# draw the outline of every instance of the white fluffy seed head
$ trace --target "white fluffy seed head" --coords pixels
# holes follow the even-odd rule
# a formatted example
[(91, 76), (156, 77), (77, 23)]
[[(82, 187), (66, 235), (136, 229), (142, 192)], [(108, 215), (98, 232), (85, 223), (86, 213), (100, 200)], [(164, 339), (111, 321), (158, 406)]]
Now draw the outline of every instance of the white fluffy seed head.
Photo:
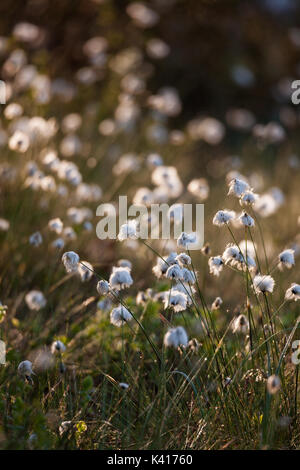
[(164, 297), (164, 307), (166, 310), (169, 306), (171, 308), (176, 312), (178, 312), (186, 310), (187, 305), (188, 301), (187, 296), (185, 293), (180, 291), (176, 289), (171, 289), (170, 291), (166, 291)]
[(224, 264), (223, 260), (221, 256), (217, 256), (209, 258), (208, 263), (210, 271), (210, 274), (212, 274), (218, 277), (222, 271), (224, 266)]
[(209, 195), (209, 191), (210, 191), (208, 183), (206, 179), (202, 178), (198, 179), (194, 179), (188, 184), (187, 189), (188, 191), (200, 200), (203, 201), (207, 199)]
[(238, 221), (239, 219), (240, 224), (246, 227), (254, 227), (255, 223), (253, 218), (248, 214), (245, 212), (243, 212), (239, 217)]
[(242, 314), (235, 319), (232, 325), (233, 334), (234, 333), (238, 333), (247, 334), (249, 330), (249, 322), (246, 316)]
[(174, 264), (169, 267), (168, 268), (166, 272), (166, 278), (174, 280), (183, 280), (183, 271), (181, 267), (177, 264)]
[(187, 305), (192, 305), (193, 303), (193, 297), (196, 291), (193, 285), (189, 284), (186, 283), (181, 281), (180, 283), (175, 284), (172, 290), (181, 292), (182, 293), (186, 296), (187, 300)]
[(120, 327), (126, 323), (132, 320), (133, 318), (131, 314), (125, 307), (120, 304), (120, 305), (112, 310), (110, 316), (110, 322), (114, 325), (118, 327)]
[(250, 190), (243, 193), (240, 198), (240, 205), (243, 206), (251, 206), (257, 201), (258, 197), (259, 196)]
[(120, 231), (118, 235), (118, 239), (119, 241), (123, 241), (129, 238), (132, 239), (137, 239), (138, 237), (138, 222), (135, 220), (130, 220), (124, 224), (120, 227)]
[(235, 178), (231, 180), (229, 184), (229, 189), (228, 193), (229, 195), (233, 195), (237, 197), (241, 197), (243, 193), (250, 189), (248, 183), (238, 178)]
[(97, 291), (99, 294), (100, 295), (105, 295), (109, 292), (110, 288), (110, 287), (109, 283), (105, 280), (100, 280), (97, 284)]
[(190, 284), (195, 284), (197, 280), (194, 272), (186, 268), (182, 268), (182, 279), (185, 283)]
[(281, 382), (280, 378), (276, 375), (272, 375), (268, 377), (267, 382), (267, 387), (268, 393), (273, 395), (279, 391), (281, 387)]
[(217, 297), (212, 304), (211, 309), (211, 310), (215, 311), (213, 310), (218, 310), (223, 303), (223, 299), (222, 301), (221, 297)]
[(300, 300), (300, 285), (295, 283), (293, 283), (287, 290), (285, 295), (285, 299), (288, 300), (292, 300), (296, 301)]
[(295, 264), (295, 259), (294, 255), (295, 251), (292, 249), (286, 249), (279, 254), (279, 266), (282, 270), (284, 268), (291, 269)]
[(78, 265), (78, 269), (77, 271), (80, 277), (82, 282), (86, 282), (90, 280), (93, 276), (93, 267), (90, 263), (86, 261), (81, 261), (83, 262)]
[(147, 156), (147, 166), (148, 164), (149, 168), (154, 168), (163, 165), (163, 160), (161, 156), (159, 154), (155, 153), (152, 153)]
[(67, 272), (73, 272), (77, 271), (80, 258), (79, 258), (78, 254), (73, 251), (68, 251), (70, 252), (65, 252), (62, 257), (62, 261), (64, 265)]
[(28, 135), (21, 131), (17, 130), (10, 138), (8, 144), (10, 149), (21, 153), (25, 153), (28, 149), (30, 145), (30, 140)]
[(129, 287), (133, 284), (133, 280), (130, 273), (130, 269), (126, 267), (113, 267), (113, 268), (112, 272), (110, 276), (109, 283), (112, 289), (119, 290), (121, 290)]
[(278, 208), (280, 205), (276, 200), (272, 194), (266, 193), (262, 195), (255, 201), (255, 202), (253, 206), (254, 210), (263, 218), (268, 217), (276, 212)]
[(127, 390), (129, 387), (129, 385), (127, 383), (121, 382), (119, 383), (119, 387), (123, 389), (123, 390)]
[(43, 241), (43, 238), (40, 232), (36, 231), (38, 232), (33, 233), (29, 238), (29, 243), (33, 246), (37, 247), (41, 245)]
[(51, 350), (52, 354), (58, 354), (63, 353), (66, 349), (66, 347), (63, 342), (57, 340), (53, 342), (51, 346)]
[(32, 362), (28, 360), (25, 360), (21, 362), (20, 363), (18, 366), (18, 373), (22, 376), (26, 377), (30, 377), (33, 373), (32, 368)]
[(145, 187), (142, 187), (138, 189), (133, 198), (133, 204), (138, 205), (144, 205), (148, 206), (152, 204), (154, 202), (153, 193), (149, 188)]
[(54, 232), (58, 234), (61, 234), (63, 229), (63, 223), (60, 218), (53, 218), (55, 219), (51, 219), (48, 223), (48, 226), (49, 230)]
[(266, 276), (260, 275), (256, 275), (253, 280), (253, 285), (255, 290), (257, 294), (264, 293), (262, 294), (268, 293), (266, 292), (272, 293), (275, 285), (275, 282), (273, 278), (269, 275), (264, 275)]
[(182, 232), (178, 239), (177, 240), (177, 246), (185, 249), (189, 249), (189, 246), (197, 242), (197, 236), (195, 232), (190, 233)]
[(55, 249), (60, 250), (64, 247), (65, 243), (63, 239), (62, 238), (58, 238), (56, 239), (51, 243), (51, 247)]
[(239, 259), (240, 253), (238, 246), (232, 244), (228, 244), (225, 249), (224, 253), (223, 253), (222, 257), (225, 263), (226, 264), (230, 263)]
[(172, 252), (165, 258), (158, 257), (156, 265), (152, 268), (153, 273), (154, 273), (157, 278), (160, 278), (165, 275), (170, 265), (177, 264), (177, 260), (176, 259), (177, 256), (176, 252)]
[(44, 307), (45, 307), (46, 303), (46, 299), (41, 291), (35, 290), (31, 290), (33, 291), (28, 292), (25, 297), (25, 301), (29, 309), (33, 310), (38, 311)]
[(188, 344), (188, 336), (185, 330), (182, 326), (177, 326), (179, 327), (169, 329), (167, 333), (165, 334), (164, 339), (164, 345), (167, 347), (173, 347), (177, 349), (179, 347), (186, 347)]
[(230, 210), (225, 209), (223, 210), (219, 210), (215, 215), (213, 219), (213, 224), (217, 226), (221, 226), (226, 225), (231, 221), (235, 219), (236, 215), (235, 212)]
[(190, 256), (185, 253), (181, 253), (177, 255), (175, 259), (181, 266), (186, 266), (191, 264), (191, 260)]

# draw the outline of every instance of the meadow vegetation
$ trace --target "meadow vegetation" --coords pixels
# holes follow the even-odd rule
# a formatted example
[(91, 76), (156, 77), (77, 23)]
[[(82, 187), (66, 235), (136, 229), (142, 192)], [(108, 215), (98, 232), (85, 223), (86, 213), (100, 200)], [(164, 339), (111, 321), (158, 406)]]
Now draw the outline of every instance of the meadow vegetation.
[[(299, 269), (300, 240), (299, 187), (300, 182), (299, 111), (290, 103), (291, 75), (299, 73), (300, 30), (293, 25), (291, 12), (277, 13), (268, 2), (250, 7), (250, 2), (162, 1), (136, 2), (105, 0), (53, 3), (38, 0), (23, 2), (17, 10), (10, 1), (2, 10), (0, 46), (1, 77), (6, 87), (6, 104), (1, 105), (0, 152), (0, 337), (6, 347), (6, 363), (0, 365), (0, 449), (299, 449), (299, 373), (298, 356), (300, 288)], [(183, 234), (176, 240), (141, 240), (133, 218), (122, 225), (116, 240), (101, 240), (96, 236), (97, 207), (105, 202), (117, 205), (119, 195), (127, 195), (129, 203), (146, 205), (166, 203), (173, 207), (169, 214), (171, 226), (180, 223), (182, 203), (205, 204), (205, 242), (202, 250), (190, 250), (193, 234)], [(237, 51), (231, 39), (240, 33), (244, 52)], [(267, 28), (274, 41), (263, 41)], [(210, 30), (220, 35), (210, 40)]]

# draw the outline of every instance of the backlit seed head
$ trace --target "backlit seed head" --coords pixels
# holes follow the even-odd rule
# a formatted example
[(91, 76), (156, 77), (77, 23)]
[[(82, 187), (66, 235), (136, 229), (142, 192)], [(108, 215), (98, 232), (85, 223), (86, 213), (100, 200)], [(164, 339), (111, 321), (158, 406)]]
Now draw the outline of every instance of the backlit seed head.
[(18, 367), (18, 372), (21, 376), (26, 377), (31, 377), (31, 376), (33, 373), (32, 366), (32, 362), (28, 360), (25, 360), (20, 363)]
[(110, 288), (110, 287), (109, 283), (105, 280), (100, 280), (97, 284), (97, 291), (99, 294), (100, 295), (105, 295), (109, 292)]
[(276, 375), (272, 375), (268, 377), (267, 382), (267, 389), (269, 394), (274, 394), (278, 392), (280, 390), (281, 386), (281, 382), (280, 378)]
[(167, 333), (165, 334), (164, 339), (164, 345), (167, 347), (172, 347), (177, 348), (181, 346), (185, 348), (188, 344), (188, 337), (186, 332), (184, 328), (180, 326), (178, 327), (169, 329)]
[(68, 251), (70, 252), (65, 252), (62, 257), (62, 261), (64, 265), (67, 272), (73, 272), (77, 271), (80, 258), (79, 258), (78, 254), (73, 251)]
[(66, 347), (63, 342), (57, 340), (53, 342), (51, 346), (51, 350), (52, 354), (56, 354), (63, 353), (66, 349)]

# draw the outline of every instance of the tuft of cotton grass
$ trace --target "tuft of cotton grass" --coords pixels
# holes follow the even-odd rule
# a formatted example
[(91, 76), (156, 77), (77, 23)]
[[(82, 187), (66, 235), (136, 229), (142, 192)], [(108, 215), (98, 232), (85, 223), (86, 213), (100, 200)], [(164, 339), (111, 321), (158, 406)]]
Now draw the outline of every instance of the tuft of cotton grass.
[(178, 291), (184, 294), (187, 298), (187, 305), (192, 305), (193, 303), (193, 295), (194, 295), (196, 291), (194, 287), (192, 285), (181, 281), (173, 286), (172, 291)]
[(90, 263), (86, 261), (81, 261), (83, 262), (78, 265), (78, 269), (77, 271), (79, 275), (82, 282), (86, 282), (90, 280), (93, 276), (93, 267)]
[(107, 312), (111, 310), (112, 306), (112, 300), (110, 298), (106, 297), (106, 298), (99, 300), (97, 304), (97, 308), (103, 312)]
[(234, 220), (236, 216), (236, 214), (235, 212), (230, 210), (225, 209), (223, 210), (219, 210), (215, 215), (213, 219), (213, 224), (217, 226), (223, 226), (229, 224), (229, 222)]
[(153, 193), (149, 188), (145, 187), (142, 187), (138, 189), (133, 197), (133, 204), (138, 205), (144, 205), (148, 206), (152, 204), (154, 201)]
[(172, 252), (165, 258), (158, 257), (157, 260), (156, 264), (152, 269), (152, 271), (158, 279), (164, 276), (166, 273), (170, 265), (178, 264), (177, 263), (177, 259), (176, 261), (177, 254), (176, 252)]
[(43, 238), (40, 232), (36, 231), (38, 232), (33, 233), (29, 238), (29, 243), (33, 246), (37, 247), (41, 245), (43, 241)]
[(65, 252), (62, 256), (62, 261), (66, 270), (68, 273), (72, 272), (76, 272), (78, 268), (78, 264), (80, 259), (78, 255), (78, 254), (73, 251), (68, 251), (70, 252)]
[(281, 382), (280, 378), (276, 375), (272, 375), (268, 377), (267, 382), (267, 387), (268, 393), (272, 395), (277, 393), (280, 390), (281, 386)]
[(56, 239), (51, 243), (51, 247), (55, 249), (60, 250), (64, 248), (65, 244), (64, 240), (62, 238), (58, 238)]
[(229, 243), (226, 247), (222, 256), (222, 258), (226, 264), (232, 263), (232, 261), (238, 261), (240, 256), (240, 251), (237, 245), (235, 245), (231, 243)]
[(10, 222), (7, 220), (3, 218), (0, 218), (0, 231), (8, 231), (10, 227)]
[(119, 291), (129, 287), (133, 284), (133, 280), (130, 273), (130, 269), (126, 267), (113, 267), (112, 272), (109, 279), (109, 283), (112, 289), (118, 290)]
[(109, 283), (105, 280), (101, 280), (97, 283), (97, 287), (96, 288), (99, 295), (105, 295), (109, 292), (110, 288), (110, 287)]
[(222, 256), (225, 264), (230, 266), (235, 267), (239, 270), (244, 271), (254, 271), (256, 268), (256, 263), (253, 257), (242, 253), (237, 245), (232, 244), (228, 244), (226, 247), (224, 252)]
[(219, 276), (222, 271), (224, 266), (224, 262), (222, 258), (222, 256), (215, 256), (209, 258), (208, 263), (210, 271), (210, 274), (212, 274), (215, 276), (219, 277)]
[(46, 299), (44, 295), (41, 291), (37, 290), (33, 290), (29, 292), (28, 292), (25, 297), (25, 301), (30, 310), (33, 310), (38, 311), (44, 307), (46, 306)]
[(229, 188), (228, 195), (233, 195), (239, 198), (244, 193), (250, 189), (249, 184), (241, 179), (237, 178), (233, 178), (229, 183)]
[(127, 390), (129, 388), (129, 384), (123, 382), (119, 382), (119, 387), (124, 390)]
[(73, 228), (71, 227), (65, 227), (62, 232), (63, 236), (66, 240), (75, 240), (77, 239), (77, 235)]
[(155, 153), (150, 153), (152, 154), (147, 155), (146, 161), (149, 168), (152, 169), (163, 165), (163, 160), (161, 156), (159, 154)]
[(138, 237), (138, 222), (135, 220), (130, 220), (123, 224), (120, 228), (120, 230), (117, 238), (118, 238), (119, 241), (123, 241), (129, 238), (132, 239), (137, 239)]
[(18, 130), (14, 132), (14, 133), (10, 138), (8, 144), (10, 149), (14, 151), (16, 151), (20, 153), (25, 153), (28, 149), (30, 145), (30, 140), (28, 136), (28, 135), (21, 131)]
[(174, 280), (183, 280), (183, 270), (178, 264), (174, 264), (168, 268), (165, 275), (166, 277), (166, 278)]
[(60, 354), (66, 351), (66, 347), (62, 341), (57, 340), (53, 342), (51, 346), (51, 350), (52, 354)]
[(197, 239), (197, 237), (196, 233), (193, 232), (191, 233), (182, 232), (177, 240), (177, 246), (181, 248), (188, 249), (189, 247), (189, 245), (196, 243)]
[(272, 293), (274, 289), (275, 283), (274, 279), (269, 275), (264, 275), (266, 276), (260, 275), (256, 275), (253, 280), (253, 286), (255, 290), (256, 293), (259, 294), (264, 293), (262, 294), (268, 293), (266, 292)]
[(247, 190), (249, 191), (245, 191), (240, 197), (240, 199), (239, 201), (241, 206), (253, 206), (258, 199), (259, 196), (252, 191), (251, 190)]
[(110, 317), (110, 322), (115, 326), (120, 327), (128, 322), (130, 322), (133, 318), (131, 314), (128, 310), (128, 309), (123, 306), (120, 304), (119, 306), (114, 308), (111, 312)]
[(117, 264), (119, 267), (128, 268), (131, 272), (132, 266), (132, 262), (127, 259), (120, 259), (121, 260), (118, 260)]
[(173, 288), (169, 291), (164, 292), (164, 309), (167, 309), (168, 307), (173, 308), (174, 312), (178, 312), (186, 310), (188, 301), (187, 296), (185, 293)]
[(49, 230), (54, 232), (57, 234), (61, 234), (63, 230), (63, 223), (60, 218), (53, 218), (55, 219), (51, 219), (48, 223), (48, 226)]
[(249, 322), (246, 316), (242, 314), (235, 319), (232, 325), (233, 334), (234, 333), (238, 333), (247, 334), (249, 330)]
[(32, 369), (32, 362), (28, 360), (23, 360), (25, 361), (20, 362), (18, 366), (18, 374), (26, 378), (30, 378), (32, 374), (34, 374), (33, 370)]
[(181, 266), (186, 266), (191, 264), (191, 259), (189, 255), (185, 253), (181, 253), (177, 255), (175, 259)]
[(187, 187), (188, 192), (189, 192), (200, 200), (203, 201), (207, 199), (208, 198), (210, 189), (207, 180), (203, 178), (199, 178), (201, 179), (195, 179), (191, 180)]
[(287, 290), (285, 294), (285, 299), (288, 300), (292, 300), (296, 301), (300, 300), (300, 285), (295, 283), (292, 283), (290, 287)]
[(212, 304), (211, 309), (212, 311), (217, 310), (218, 310), (223, 303), (223, 301), (221, 297), (217, 297)]
[(279, 267), (282, 271), (284, 268), (291, 269), (295, 264), (295, 256), (294, 258), (295, 251), (292, 249), (287, 249), (283, 251), (278, 255), (279, 261)]
[(197, 280), (194, 272), (186, 268), (182, 268), (182, 279), (185, 283), (190, 284), (195, 284)]
[(246, 227), (254, 227), (255, 223), (253, 218), (248, 214), (245, 212), (243, 212), (239, 217), (238, 219), (240, 224)]
[(167, 347), (172, 347), (177, 349), (179, 347), (186, 347), (188, 344), (188, 336), (185, 330), (182, 326), (177, 326), (179, 327), (169, 329), (165, 335), (164, 338), (164, 345)]
[(272, 194), (266, 193), (262, 195), (255, 201), (255, 202), (253, 206), (254, 209), (261, 217), (266, 218), (274, 214), (280, 206), (280, 205), (276, 200)]

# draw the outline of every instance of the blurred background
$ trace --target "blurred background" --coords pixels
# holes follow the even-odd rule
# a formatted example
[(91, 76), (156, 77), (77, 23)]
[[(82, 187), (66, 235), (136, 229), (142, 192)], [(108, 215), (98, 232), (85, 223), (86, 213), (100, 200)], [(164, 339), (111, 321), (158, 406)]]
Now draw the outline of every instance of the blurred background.
[(295, 0), (153, 0), (147, 3), (159, 14), (159, 20), (150, 28), (137, 28), (134, 21), (130, 21), (126, 9), (130, 2), (126, 0), (25, 0), (7, 1), (0, 4), (1, 22), (1, 35), (9, 36), (15, 24), (26, 21), (42, 27), (40, 39), (32, 45), (32, 61), (41, 67), (46, 67), (50, 76), (61, 75), (71, 79), (78, 68), (86, 64), (86, 58), (82, 46), (90, 37), (103, 34), (109, 42), (109, 52), (112, 54), (125, 47), (144, 47), (147, 40), (156, 35), (169, 45), (170, 52), (156, 69), (151, 84), (154, 89), (167, 83), (178, 90), (183, 103), (182, 119), (188, 119), (200, 112), (212, 112), (222, 117), (231, 106), (247, 107), (260, 120), (278, 119), (279, 105), (290, 104), (289, 81), (299, 77), (299, 49), (300, 45), (299, 18), (299, 3)]
[[(300, 79), (300, 0), (1, 0), (0, 5), (0, 79), (6, 83), (6, 103), (0, 107), (0, 336), (7, 346), (7, 365), (0, 368), (2, 384), (0, 398), (0, 448), (169, 448), (259, 448), (270, 406), (263, 379), (282, 369), (288, 381), (282, 380), (284, 394), (273, 400), (286, 427), (285, 436), (277, 435), (279, 449), (299, 447), (297, 411), (298, 369), (288, 362), (287, 337), (299, 313), (299, 302), (283, 302), (290, 284), (299, 283), (300, 227), (299, 195), (300, 179), (300, 107), (291, 102), (292, 82)], [(192, 253), (202, 302), (201, 290), (208, 308), (198, 303), (197, 315), (192, 306), (174, 316), (169, 306), (173, 281), (164, 276), (155, 253), (138, 240), (101, 240), (96, 237), (97, 207), (104, 202), (117, 205), (119, 195), (128, 195), (128, 203), (204, 203), (205, 213), (205, 249)], [(239, 263), (232, 256), (232, 266), (224, 266), (226, 244), (234, 242), (249, 247), (249, 233), (252, 238), (253, 272), (274, 274), (275, 292), (268, 297), (274, 322), (283, 336), (271, 335), (268, 323), (261, 329), (263, 308), (258, 304)], [(97, 275), (109, 280), (116, 267), (126, 276), (128, 289), (119, 295), (143, 325), (143, 330), (111, 321), (111, 313), (121, 299), (97, 289)], [(249, 314), (252, 308), (258, 335), (256, 353), (245, 359), (249, 339), (230, 330), (232, 321)], [(211, 223), (220, 209), (249, 212), (255, 219), (255, 227), (249, 231), (236, 219), (232, 221), (233, 238), (227, 229)], [(164, 351), (163, 344), (168, 327), (185, 326), (190, 340), (187, 356), (177, 343), (173, 350)], [(239, 198), (228, 194), (228, 184), (239, 177), (244, 187), (253, 189), (253, 206), (242, 207)], [(75, 251), (89, 268), (66, 273), (62, 261), (63, 252)], [(179, 250), (175, 240), (156, 240), (148, 242), (162, 257)], [(297, 261), (284, 271), (277, 269), (279, 253), (290, 247)], [(21, 378), (17, 366), (31, 360), (36, 375)], [(200, 320), (201, 309), (209, 311), (213, 334), (208, 336)], [(221, 256), (221, 273), (210, 270), (209, 257)], [(73, 438), (65, 437), (62, 423), (77, 424)], [(163, 366), (158, 371), (151, 345), (162, 352)], [(268, 342), (275, 342), (271, 369)], [(191, 386), (198, 375), (197, 392), (193, 395)], [(58, 349), (52, 341), (60, 340), (64, 349)], [(183, 376), (188, 380), (182, 393)]]
[[(242, 173), (258, 193), (280, 187), (278, 201), (286, 207), (275, 213), (266, 228), (266, 242), (270, 253), (294, 239), (297, 233), (300, 164), (299, 153), (300, 108), (291, 103), (291, 83), (300, 77), (300, 4), (295, 0), (152, 0), (147, 2), (133, 2), (122, 0), (9, 0), (0, 4), (0, 35), (1, 77), (8, 85), (8, 102), (18, 101), (24, 110), (24, 115), (56, 120), (54, 141), (36, 145), (28, 160), (38, 161), (44, 151), (54, 146), (61, 158), (75, 161), (84, 182), (100, 186), (93, 196), (75, 197), (70, 189), (67, 197), (55, 197), (47, 192), (41, 198), (30, 196), (20, 182), (20, 192), (16, 193), (14, 185), (2, 184), (1, 214), (9, 219), (18, 210), (22, 217), (15, 226), (26, 242), (31, 231), (45, 225), (54, 216), (66, 217), (67, 210), (79, 200), (90, 207), (94, 215), (98, 202), (116, 201), (119, 194), (126, 194), (133, 198), (138, 188), (149, 184), (150, 177), (145, 162), (150, 152), (161, 154), (165, 165), (175, 165), (185, 188), (192, 178), (204, 177), (210, 189), (210, 197), (205, 199), (206, 227), (205, 237), (216, 253), (224, 246), (224, 240), (210, 223), (216, 210), (223, 207), (226, 193), (225, 178), (231, 172)], [(88, 243), (81, 241), (82, 256), (109, 267), (119, 254), (127, 256), (127, 252), (113, 242), (101, 243), (93, 231)], [(9, 135), (23, 123), (13, 124), (5, 114), (2, 118), (1, 140), (3, 169), (10, 165), (20, 168), (20, 159), (4, 150)], [(20, 242), (16, 234), (10, 234), (8, 256)], [(134, 153), (133, 163), (120, 162), (121, 156)], [(67, 124), (66, 116), (76, 113), (75, 124)], [(142, 265), (139, 286), (143, 288), (145, 269)], [(21, 170), (19, 182), (25, 177)]]

